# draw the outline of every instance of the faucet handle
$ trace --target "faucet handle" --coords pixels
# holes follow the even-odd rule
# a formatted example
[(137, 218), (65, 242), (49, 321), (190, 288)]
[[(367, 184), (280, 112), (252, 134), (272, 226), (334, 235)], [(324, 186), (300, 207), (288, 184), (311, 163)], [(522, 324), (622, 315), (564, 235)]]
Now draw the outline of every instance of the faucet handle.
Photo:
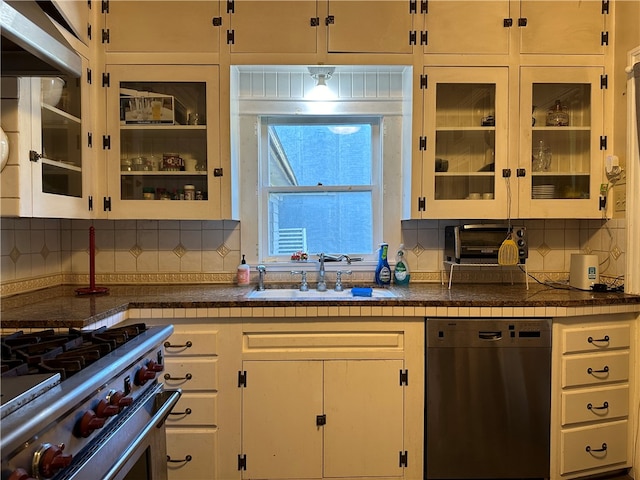
[(301, 275), (301, 284), (299, 290), (305, 292), (309, 290), (308, 284), (307, 281), (307, 272), (305, 271), (293, 271), (289, 272), (293, 275), (297, 274)]
[(256, 270), (259, 272), (264, 273), (266, 272), (266, 266), (261, 264), (256, 266)]
[(351, 275), (353, 271), (349, 270), (343, 271), (342, 270), (338, 270), (337, 272), (336, 270), (336, 278), (335, 291), (339, 291), (337, 292), (343, 291), (342, 280), (341, 278), (342, 274)]

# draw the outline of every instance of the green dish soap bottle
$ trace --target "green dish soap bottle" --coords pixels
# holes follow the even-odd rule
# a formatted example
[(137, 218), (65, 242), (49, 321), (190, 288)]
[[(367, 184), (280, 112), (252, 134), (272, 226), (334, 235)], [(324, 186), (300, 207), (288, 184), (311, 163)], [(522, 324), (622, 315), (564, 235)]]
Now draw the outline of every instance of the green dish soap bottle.
[(396, 285), (407, 285), (410, 280), (410, 274), (408, 265), (404, 256), (404, 246), (402, 243), (399, 247), (396, 257), (396, 262), (394, 270), (394, 276), (393, 280)]
[(388, 249), (388, 243), (380, 243), (379, 253), (378, 264), (375, 271), (375, 283), (380, 286), (386, 286), (390, 285), (391, 281), (391, 270), (387, 259)]

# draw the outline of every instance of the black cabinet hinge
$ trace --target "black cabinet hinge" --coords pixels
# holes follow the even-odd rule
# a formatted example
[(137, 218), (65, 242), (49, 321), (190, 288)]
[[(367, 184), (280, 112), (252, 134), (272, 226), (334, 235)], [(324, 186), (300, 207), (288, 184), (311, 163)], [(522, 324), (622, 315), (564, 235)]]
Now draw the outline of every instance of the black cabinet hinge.
[(399, 467), (408, 467), (408, 452), (406, 451), (400, 451), (399, 454)]
[(238, 386), (239, 388), (244, 387), (246, 388), (247, 384), (247, 372), (245, 371), (239, 371), (238, 374)]
[(102, 78), (102, 87), (110, 87), (110, 74), (108, 73), (103, 73)]
[(426, 151), (427, 147), (427, 138), (426, 136), (423, 136), (419, 137), (419, 150), (422, 151)]
[(417, 13), (417, 0), (409, 0), (409, 14), (413, 14)]
[(103, 135), (103, 149), (106, 150), (110, 150), (111, 146), (110, 139), (110, 135)]
[(103, 210), (106, 211), (111, 211), (111, 198), (109, 197), (103, 197)]
[(87, 0), (89, 10), (90, 9), (92, 9), (92, 0)]
[(417, 39), (417, 33), (414, 29), (414, 31), (409, 31), (409, 45), (416, 45)]
[(420, 74), (420, 88), (422, 89), (426, 89), (427, 87), (428, 77), (426, 74), (422, 74), (421, 76)]
[(600, 150), (606, 150), (607, 148), (607, 136), (600, 136)]
[(87, 68), (87, 82), (88, 84), (92, 84), (92, 70), (89, 68)]
[(92, 38), (92, 28), (91, 24), (87, 24), (87, 36), (90, 41)]
[(326, 414), (316, 415), (316, 426), (322, 426), (326, 425)]
[(518, 26), (521, 27), (526, 27), (527, 25), (527, 18), (525, 17), (521, 17), (523, 18), (518, 18)]
[(93, 133), (89, 132), (87, 134), (87, 144), (88, 148), (92, 148), (92, 134)]
[(517, 177), (521, 178), (526, 176), (526, 169), (524, 168), (517, 168), (516, 171), (516, 177)]
[(600, 88), (603, 89), (607, 89), (608, 87), (608, 75), (604, 74), (600, 76)]
[(246, 454), (242, 455), (239, 454), (238, 457), (238, 471), (245, 470), (246, 470)]
[(424, 14), (428, 14), (428, 0), (422, 0), (421, 3), (421, 11), (420, 13)]
[(599, 210), (605, 210), (606, 206), (606, 197), (604, 196), (600, 196), (599, 199)]
[(420, 40), (420, 45), (428, 45), (428, 31), (424, 30), (426, 31), (421, 31)]
[(227, 3), (227, 13), (235, 13), (235, 4), (234, 0), (228, 0)]
[(609, 44), (609, 33), (607, 32), (601, 32), (601, 45), (604, 46), (608, 46)]
[(408, 384), (408, 370), (406, 369), (404, 370), (400, 370), (399, 373), (400, 374), (399, 376), (400, 386), (407, 386)]
[(508, 28), (513, 26), (513, 19), (511, 18), (506, 18), (504, 19), (503, 20), (503, 27)]
[(101, 9), (102, 13), (109, 13), (109, 0), (103, 0), (102, 3)]
[(511, 176), (511, 169), (503, 169), (502, 172), (502, 177), (505, 178), (510, 178)]
[(101, 40), (103, 44), (108, 44), (110, 41), (110, 30), (108, 29), (102, 29), (102, 35)]
[(330, 15), (325, 18), (325, 25), (328, 26), (335, 23), (335, 17), (332, 15)]
[(320, 25), (320, 21), (319, 17), (311, 17), (310, 20), (310, 26), (313, 27), (317, 27)]
[(218, 27), (218, 26), (222, 26), (222, 17), (213, 17), (212, 20), (212, 25)]
[(234, 30), (227, 30), (227, 44), (232, 45), (234, 44)]
[(426, 211), (426, 197), (418, 197), (418, 211)]
[(93, 211), (93, 198), (92, 196), (88, 196), (88, 209), (89, 211)]
[(218, 168), (214, 168), (213, 172), (213, 176), (216, 177), (222, 177), (223, 175), (223, 168), (221, 167), (216, 167)]
[(601, 12), (603, 15), (608, 14), (610, 13), (609, 8), (610, 4), (609, 0), (602, 0), (602, 8)]

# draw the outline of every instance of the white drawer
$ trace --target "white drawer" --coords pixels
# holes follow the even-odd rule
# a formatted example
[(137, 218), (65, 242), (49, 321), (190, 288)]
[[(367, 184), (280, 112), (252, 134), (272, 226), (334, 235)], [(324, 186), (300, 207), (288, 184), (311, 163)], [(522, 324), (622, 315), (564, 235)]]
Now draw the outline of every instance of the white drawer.
[(182, 396), (167, 418), (166, 423), (167, 427), (202, 426), (208, 426), (215, 427), (217, 419), (217, 393), (203, 393), (183, 392)]
[(217, 352), (217, 342), (218, 332), (216, 331), (198, 329), (196, 326), (186, 326), (184, 327), (174, 326), (174, 332), (167, 340), (164, 344), (166, 356), (189, 355), (215, 355)]
[(181, 387), (184, 391), (203, 390), (218, 390), (218, 363), (216, 358), (210, 358), (186, 357), (182, 358), (176, 357), (169, 357), (165, 359), (165, 369), (162, 375), (163, 381), (168, 388), (172, 388)]
[(598, 351), (604, 351), (619, 348), (625, 348), (630, 346), (630, 325), (611, 325), (609, 326), (597, 326), (585, 328), (568, 328), (563, 331), (563, 353)]
[(629, 389), (627, 385), (599, 388), (592, 388), (576, 391), (562, 392), (562, 424), (563, 426), (575, 423), (588, 422), (602, 420), (608, 420), (627, 416), (629, 411)]
[(563, 364), (562, 373), (562, 388), (583, 385), (591, 385), (627, 381), (629, 374), (629, 351), (621, 351), (604, 354), (594, 354), (570, 356), (562, 359)]
[[(565, 474), (578, 471), (610, 466), (625, 463), (627, 459), (627, 421), (609, 422), (589, 427), (561, 431), (561, 474)], [(596, 451), (605, 448), (605, 451)]]
[[(216, 478), (217, 438), (217, 429), (175, 429), (167, 429), (167, 455), (172, 461), (168, 462), (168, 480), (181, 480), (212, 479)], [(189, 455), (191, 461), (185, 461)]]

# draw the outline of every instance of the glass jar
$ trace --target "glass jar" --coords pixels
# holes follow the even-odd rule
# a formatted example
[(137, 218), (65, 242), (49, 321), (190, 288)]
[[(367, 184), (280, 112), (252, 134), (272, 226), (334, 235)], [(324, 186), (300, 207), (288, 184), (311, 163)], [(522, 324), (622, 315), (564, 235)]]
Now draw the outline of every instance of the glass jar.
[(569, 114), (567, 105), (562, 105), (560, 100), (556, 100), (555, 105), (548, 111), (546, 121), (546, 126), (569, 126)]

